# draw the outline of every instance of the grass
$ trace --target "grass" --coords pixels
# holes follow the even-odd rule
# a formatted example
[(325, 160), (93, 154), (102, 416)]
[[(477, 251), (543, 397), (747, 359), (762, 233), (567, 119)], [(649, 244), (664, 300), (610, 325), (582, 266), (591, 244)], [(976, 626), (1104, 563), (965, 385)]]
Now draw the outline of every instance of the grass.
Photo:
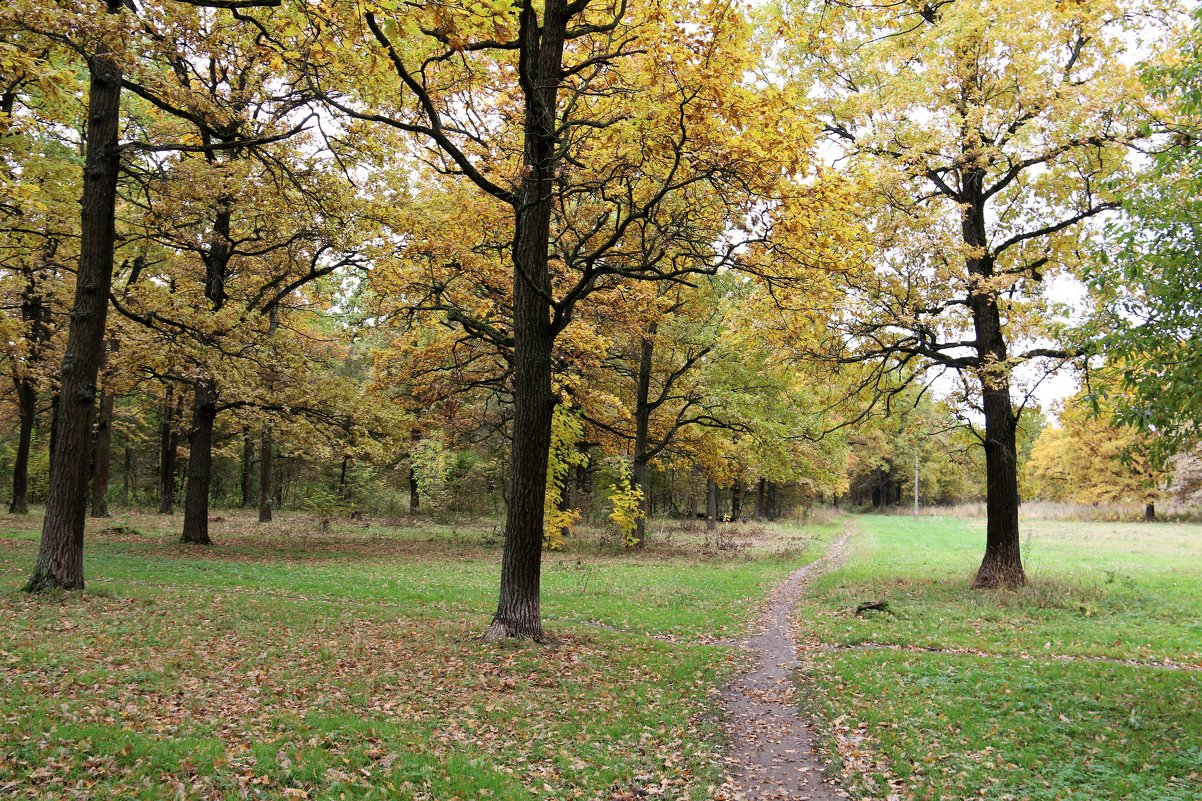
[[(799, 611), (811, 643), (806, 680), (815, 710), (834, 734), (828, 747), (844, 756), (855, 791), (865, 795), (897, 794), (917, 799), (1129, 799), (1143, 801), (1197, 801), (1202, 791), (1202, 526), (1026, 521), (1024, 551), (1031, 585), (1019, 591), (981, 592), (969, 588), (984, 540), (983, 523), (964, 519), (864, 517), (848, 564), (816, 582)], [(853, 613), (862, 601), (887, 601), (888, 612)]]
[(479, 643), (495, 598), (500, 546), (491, 525), (465, 527), (350, 523), (324, 530), (302, 517), (288, 517), (263, 529), (237, 513), (213, 524), (214, 549), (176, 546), (173, 520), (137, 514), (91, 529), (87, 539), (87, 593), (31, 598), (16, 590), (33, 565), (38, 519), (6, 518), (0, 531), (0, 677), (0, 797), (29, 799), (456, 799), (605, 798), (635, 790), (670, 798), (709, 798), (720, 778), (712, 694), (732, 669), (733, 650), (706, 643), (743, 632), (767, 590), (792, 568), (816, 556), (839, 527), (740, 529), (720, 550), (701, 533), (677, 530), (640, 555), (618, 554), (599, 537), (582, 538), (545, 561), (544, 617), (556, 640), (551, 646)]

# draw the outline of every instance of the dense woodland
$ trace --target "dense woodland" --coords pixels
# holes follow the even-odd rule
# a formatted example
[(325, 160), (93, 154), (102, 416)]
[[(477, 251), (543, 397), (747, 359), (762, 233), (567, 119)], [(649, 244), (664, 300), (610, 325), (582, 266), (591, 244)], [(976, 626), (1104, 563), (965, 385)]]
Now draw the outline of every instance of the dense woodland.
[[(323, 518), (354, 515), (504, 516), (501, 600), (489, 635), (540, 638), (539, 560), (582, 523), (611, 527), (615, 541), (636, 549), (656, 534), (647, 517), (770, 519), (821, 503), (890, 508), (984, 500), (989, 515), (979, 586), (1022, 584), (1018, 500), (1153, 504), (1195, 489), (1198, 396), (1199, 111), (1202, 36), (1186, 5), (1172, 0), (696, 3), (559, 0), (531, 3), (245, 0), (15, 1), (0, 10), (0, 301), (5, 389), (0, 406), (0, 473), (10, 479), (10, 512), (46, 507), (40, 556), (28, 589), (84, 586), (83, 518), (133, 506), (176, 515), (182, 542), (210, 544), (209, 517), (223, 507), (306, 509)], [(1055, 372), (1075, 375), (1081, 390), (1057, 408), (1039, 409), (1033, 393)]]

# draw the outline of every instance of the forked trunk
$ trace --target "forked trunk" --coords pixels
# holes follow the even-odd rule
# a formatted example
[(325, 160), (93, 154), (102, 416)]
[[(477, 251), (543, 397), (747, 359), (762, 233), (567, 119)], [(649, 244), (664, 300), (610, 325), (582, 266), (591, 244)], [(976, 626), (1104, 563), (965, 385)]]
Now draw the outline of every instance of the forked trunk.
[[(90, 77), (80, 236), (80, 253), (74, 300), (60, 376), (59, 402), (56, 407), (46, 511), (37, 561), (26, 589), (32, 593), (52, 588), (83, 589), (83, 548), (92, 418), (97, 394), (97, 379), (104, 348), (105, 322), (112, 278), (115, 240), (115, 202), (119, 171), (118, 132), (122, 73), (111, 59), (111, 49), (102, 40), (89, 61)], [(108, 0), (107, 13), (120, 13), (120, 0)]]
[(208, 530), (208, 513), (209, 495), (212, 467), (212, 446), (217, 397), (215, 383), (207, 378), (196, 383), (189, 437), (189, 454), (185, 498), (183, 531), (180, 542), (207, 545), (212, 545)]
[(979, 588), (1016, 587), (1026, 583), (1021, 556), (1018, 516), (1019, 503), (1016, 436), (1018, 419), (1010, 397), (1010, 368), (1007, 361), (1007, 349), (997, 294), (988, 281), (994, 276), (995, 261), (988, 255), (985, 220), (985, 198), (982, 190), (983, 172), (970, 169), (965, 175), (965, 192), (970, 200), (961, 219), (964, 244), (974, 250), (966, 265), (970, 280), (969, 305), (972, 314), (985, 422), (987, 535), (986, 550), (974, 583)]

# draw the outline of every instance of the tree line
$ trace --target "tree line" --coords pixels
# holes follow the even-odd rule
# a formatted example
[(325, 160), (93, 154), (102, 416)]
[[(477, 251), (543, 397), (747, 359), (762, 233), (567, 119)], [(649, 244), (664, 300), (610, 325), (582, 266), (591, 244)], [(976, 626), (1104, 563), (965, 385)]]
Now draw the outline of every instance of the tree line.
[[(927, 499), (986, 497), (988, 524), (979, 587), (1023, 583), (1019, 533), (1020, 470), (1042, 425), (1031, 394), (1050, 372), (1073, 365), (1083, 370), (1082, 405), (1131, 429), (1156, 465), (1193, 441), (1192, 218), (1177, 211), (1196, 183), (1197, 29), (1182, 3), (945, 2), (732, 4), (566, 0), (497, 3), (187, 0), (17, 3), (0, 12), (0, 297), (10, 377), (12, 512), (28, 508), (32, 463), (46, 517), (30, 590), (82, 588), (84, 515), (106, 513), (116, 438), (125, 497), (144, 503), (150, 474), (160, 512), (183, 502), (181, 541), (206, 545), (213, 497), (257, 507), (264, 522), (289, 490), (315, 508), (351, 508), (370, 486), (400, 487), (411, 510), (466, 494), (505, 513), (499, 604), (487, 636), (541, 638), (540, 555), (572, 529), (588, 496), (602, 494), (625, 544), (642, 547), (650, 513), (705, 516), (776, 515), (783, 498), (897, 504), (909, 461)], [(1084, 317), (1057, 300), (1066, 276), (1091, 289)], [(1127, 450), (1108, 459), (1129, 471)]]

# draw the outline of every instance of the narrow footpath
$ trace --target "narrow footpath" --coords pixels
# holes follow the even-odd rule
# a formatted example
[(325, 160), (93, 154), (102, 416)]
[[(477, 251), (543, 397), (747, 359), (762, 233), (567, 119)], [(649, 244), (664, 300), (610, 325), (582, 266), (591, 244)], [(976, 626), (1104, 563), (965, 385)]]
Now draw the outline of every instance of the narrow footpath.
[(853, 530), (848, 526), (821, 558), (797, 570), (773, 591), (759, 626), (760, 633), (748, 638), (743, 646), (753, 653), (753, 666), (730, 683), (722, 694), (730, 743), (728, 777), (721, 797), (735, 801), (842, 801), (850, 796), (826, 779), (816, 752), (814, 726), (802, 713), (797, 702), (794, 675), (799, 663), (796, 644), (790, 634), (796, 604), (803, 591), (815, 578), (843, 561)]

